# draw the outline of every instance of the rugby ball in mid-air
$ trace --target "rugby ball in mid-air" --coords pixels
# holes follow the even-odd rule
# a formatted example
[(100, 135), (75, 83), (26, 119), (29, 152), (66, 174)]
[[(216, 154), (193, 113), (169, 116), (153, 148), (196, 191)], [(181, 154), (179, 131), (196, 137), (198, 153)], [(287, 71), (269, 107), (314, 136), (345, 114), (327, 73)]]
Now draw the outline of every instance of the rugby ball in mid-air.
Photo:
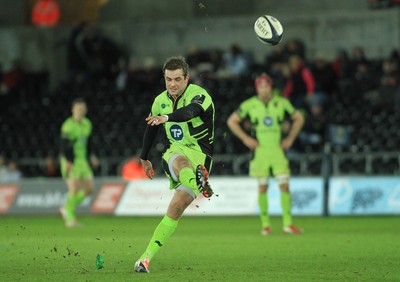
[(263, 43), (269, 45), (276, 45), (281, 41), (283, 33), (283, 28), (281, 24), (277, 19), (272, 16), (268, 15), (264, 15), (262, 16), (261, 16), (255, 21), (254, 28), (257, 38)]

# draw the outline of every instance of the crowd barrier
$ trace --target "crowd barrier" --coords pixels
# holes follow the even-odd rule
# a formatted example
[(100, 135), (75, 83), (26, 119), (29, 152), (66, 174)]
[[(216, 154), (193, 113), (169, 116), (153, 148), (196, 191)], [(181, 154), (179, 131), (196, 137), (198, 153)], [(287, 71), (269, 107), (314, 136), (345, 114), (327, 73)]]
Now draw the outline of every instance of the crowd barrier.
[[(292, 195), (292, 215), (319, 216), (324, 215), (324, 203), (327, 202), (327, 211), (329, 215), (385, 215), (400, 214), (400, 177), (332, 177), (329, 182), (328, 195), (325, 194), (324, 183), (322, 177), (293, 177), (290, 182)], [(166, 178), (126, 182), (118, 178), (96, 178), (94, 193), (83, 202), (76, 212), (83, 214), (107, 214), (121, 216), (146, 216), (163, 215), (174, 192), (168, 189), (169, 183)], [(66, 184), (61, 180), (32, 179), (13, 184), (0, 184), (0, 215), (34, 215), (57, 214), (59, 208), (64, 204), (67, 193)], [(257, 184), (255, 179), (247, 177), (214, 177), (210, 179), (215, 194), (212, 198), (207, 199), (200, 195), (185, 212), (187, 216), (216, 216), (255, 215), (259, 214)], [(271, 215), (279, 215), (281, 211), (279, 190), (275, 181), (271, 179), (269, 193), (269, 210)]]

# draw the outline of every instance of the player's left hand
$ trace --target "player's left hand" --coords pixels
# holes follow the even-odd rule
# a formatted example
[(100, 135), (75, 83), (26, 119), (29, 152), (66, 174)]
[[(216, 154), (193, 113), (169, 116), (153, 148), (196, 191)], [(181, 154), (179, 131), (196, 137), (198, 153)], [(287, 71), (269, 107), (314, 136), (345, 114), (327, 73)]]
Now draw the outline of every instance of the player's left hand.
[(167, 122), (167, 118), (164, 116), (150, 116), (146, 118), (147, 124), (153, 126), (155, 126), (160, 125), (166, 122)]
[(285, 150), (289, 149), (292, 146), (293, 142), (292, 140), (288, 138), (284, 138), (281, 142), (281, 148)]

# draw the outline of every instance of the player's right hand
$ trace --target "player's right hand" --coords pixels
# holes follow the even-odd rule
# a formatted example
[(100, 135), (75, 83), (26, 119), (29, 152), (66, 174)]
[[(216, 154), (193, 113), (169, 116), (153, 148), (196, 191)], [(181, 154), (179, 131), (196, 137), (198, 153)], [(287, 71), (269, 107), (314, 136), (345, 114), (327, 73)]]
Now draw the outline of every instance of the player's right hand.
[(155, 174), (154, 170), (152, 166), (152, 163), (148, 160), (144, 160), (142, 159), (140, 160), (143, 168), (148, 178), (149, 177), (151, 180), (155, 175)]

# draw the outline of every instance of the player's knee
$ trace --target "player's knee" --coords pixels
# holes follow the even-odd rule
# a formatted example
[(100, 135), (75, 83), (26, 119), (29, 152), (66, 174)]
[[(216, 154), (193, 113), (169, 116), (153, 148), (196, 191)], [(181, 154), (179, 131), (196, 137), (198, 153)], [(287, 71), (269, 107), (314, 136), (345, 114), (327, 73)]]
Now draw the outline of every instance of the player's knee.
[(266, 185), (259, 185), (259, 193), (262, 194), (266, 194), (268, 190), (268, 186)]
[(280, 187), (281, 192), (285, 192), (288, 193), (289, 191), (289, 175), (285, 174), (286, 175), (280, 175), (276, 177), (277, 182), (279, 187)]
[(287, 184), (283, 184), (279, 186), (281, 191), (281, 192), (288, 193), (289, 193), (289, 185)]
[(179, 173), (183, 168), (187, 167), (192, 168), (191, 164), (187, 158), (183, 156), (179, 156), (174, 160), (172, 165), (173, 169), (177, 176)]
[(175, 220), (179, 220), (185, 210), (191, 203), (194, 199), (193, 197), (186, 192), (182, 190), (177, 190), (168, 208), (167, 215), (173, 219)]
[(186, 208), (182, 205), (178, 203), (174, 203), (173, 206), (172, 204), (168, 210), (167, 215), (171, 218), (175, 220), (179, 220), (179, 219), (182, 215), (185, 209)]
[(266, 193), (268, 189), (268, 177), (257, 177), (257, 180), (259, 189), (259, 193)]

